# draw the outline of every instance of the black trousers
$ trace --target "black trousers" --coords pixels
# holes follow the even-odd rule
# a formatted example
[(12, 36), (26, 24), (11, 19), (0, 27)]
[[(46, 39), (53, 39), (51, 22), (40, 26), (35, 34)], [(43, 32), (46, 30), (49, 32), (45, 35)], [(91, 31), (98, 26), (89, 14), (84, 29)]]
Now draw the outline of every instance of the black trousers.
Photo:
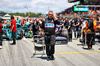
[(82, 34), (82, 38), (85, 45), (85, 33), (83, 32)]
[[(74, 27), (74, 36), (75, 38), (79, 38), (79, 32), (80, 34), (79, 29), (78, 27)], [(76, 36), (76, 34), (77, 34), (77, 35)]]
[(13, 43), (16, 44), (16, 32), (12, 32)]
[(45, 35), (45, 40), (46, 48), (46, 52), (47, 56), (50, 56), (54, 54), (55, 50), (55, 35)]
[(94, 40), (95, 36), (94, 38), (95, 33), (93, 32), (89, 33), (87, 33), (87, 42), (88, 48), (91, 47), (91, 49), (94, 42)]
[(3, 38), (2, 36), (2, 32), (0, 32), (0, 46), (2, 46), (2, 42)]
[(68, 31), (69, 37), (69, 41), (72, 41), (72, 29), (71, 27)]

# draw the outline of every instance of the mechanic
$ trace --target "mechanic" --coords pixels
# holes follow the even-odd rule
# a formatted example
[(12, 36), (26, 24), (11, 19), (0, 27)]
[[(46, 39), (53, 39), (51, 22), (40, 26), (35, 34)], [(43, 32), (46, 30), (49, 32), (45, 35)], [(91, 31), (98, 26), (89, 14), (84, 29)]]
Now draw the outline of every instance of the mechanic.
[[(32, 25), (33, 36), (35, 35), (39, 35), (39, 30), (40, 32), (39, 28), (40, 30), (40, 21), (38, 17), (36, 20)], [(37, 36), (34, 37), (35, 39), (36, 37)], [(37, 40), (34, 41), (37, 42)]]
[(74, 21), (73, 25), (74, 29), (74, 35), (76, 41), (79, 37), (79, 29), (80, 23), (79, 19), (75, 18)]
[(69, 17), (68, 19), (66, 16), (64, 25), (65, 27), (68, 31), (69, 37), (69, 41), (73, 42), (72, 41), (72, 23), (70, 19), (69, 21)]
[(95, 29), (94, 23), (95, 23), (96, 18), (97, 17), (93, 16), (93, 19), (91, 15), (89, 18), (89, 20), (86, 24), (86, 28), (87, 32), (86, 35), (87, 33), (87, 37), (86, 41), (87, 39), (88, 50), (93, 50), (92, 46), (94, 42)]
[[(45, 37), (46, 51), (47, 57), (47, 61), (51, 60), (55, 60), (54, 56), (55, 48), (55, 40), (56, 42), (55, 36), (55, 32), (56, 24), (60, 24), (60, 22), (57, 18), (56, 16), (55, 18), (55, 14), (54, 16), (53, 11), (49, 11), (48, 14), (48, 18), (46, 18), (44, 22), (43, 22), (41, 27), (42, 29), (43, 31), (44, 29)], [(41, 32), (42, 34), (42, 31)]]

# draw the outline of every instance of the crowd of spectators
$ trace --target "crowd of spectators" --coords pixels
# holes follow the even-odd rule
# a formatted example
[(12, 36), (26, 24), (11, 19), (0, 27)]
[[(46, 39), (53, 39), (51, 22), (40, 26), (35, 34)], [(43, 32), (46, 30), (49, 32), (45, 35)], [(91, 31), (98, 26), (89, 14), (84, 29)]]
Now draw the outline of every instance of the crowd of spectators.
[[(68, 8), (63, 11), (59, 13), (58, 12), (58, 16), (63, 16), (70, 15), (83, 14), (93, 14), (100, 13), (100, 7), (94, 6), (96, 7), (91, 7), (93, 6), (89, 7), (89, 11), (87, 12), (76, 12), (75, 13), (74, 8), (76, 5), (71, 6), (73, 7)], [(85, 0), (85, 2), (83, 3), (77, 4), (80, 5), (100, 5), (100, 0)]]

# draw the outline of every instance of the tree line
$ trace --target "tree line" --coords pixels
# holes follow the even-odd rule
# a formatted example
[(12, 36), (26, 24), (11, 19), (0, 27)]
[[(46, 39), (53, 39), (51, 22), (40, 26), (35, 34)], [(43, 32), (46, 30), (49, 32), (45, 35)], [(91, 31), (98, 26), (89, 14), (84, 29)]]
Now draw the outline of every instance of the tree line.
[[(35, 13), (31, 12), (21, 13), (18, 12), (14, 13), (8, 13), (10, 15), (20, 16), (25, 17), (29, 16), (30, 17), (39, 17), (39, 16), (43, 14), (41, 13)], [(0, 14), (5, 14), (3, 15), (8, 14), (6, 13), (8, 12), (0, 11)]]

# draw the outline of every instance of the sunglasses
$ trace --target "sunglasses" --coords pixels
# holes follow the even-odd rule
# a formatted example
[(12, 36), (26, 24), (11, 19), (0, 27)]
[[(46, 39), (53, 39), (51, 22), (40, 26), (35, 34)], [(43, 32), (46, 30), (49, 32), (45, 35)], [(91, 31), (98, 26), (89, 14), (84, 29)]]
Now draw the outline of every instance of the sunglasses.
[(54, 15), (52, 14), (47, 14), (50, 15)]

